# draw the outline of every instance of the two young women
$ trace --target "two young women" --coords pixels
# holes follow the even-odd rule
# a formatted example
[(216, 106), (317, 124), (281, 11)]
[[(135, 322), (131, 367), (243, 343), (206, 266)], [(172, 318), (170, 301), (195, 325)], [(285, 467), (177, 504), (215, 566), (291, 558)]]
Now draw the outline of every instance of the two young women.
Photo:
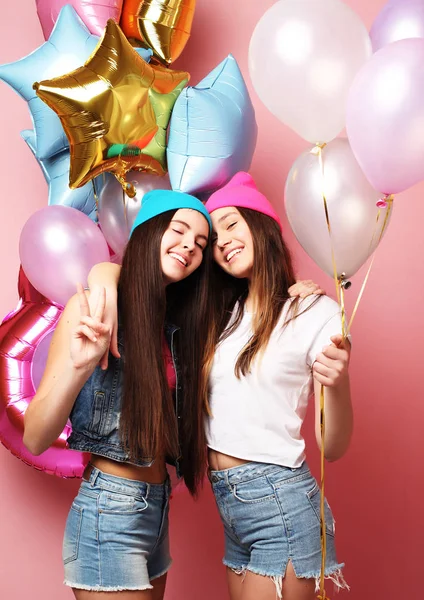
[[(225, 556), (231, 600), (270, 600), (282, 595), (287, 600), (309, 600), (313, 598), (320, 567), (319, 490), (304, 461), (304, 443), (300, 432), (313, 382), (317, 398), (321, 382), (326, 386), (327, 437), (326, 448), (328, 459), (340, 458), (348, 446), (352, 425), (348, 372), (349, 348), (337, 333), (340, 329), (339, 305), (327, 298), (299, 300), (290, 298), (289, 289), (295, 282), (290, 256), (282, 238), (278, 217), (265, 197), (259, 193), (249, 175), (240, 172), (223, 188), (211, 196), (206, 205), (213, 222), (212, 246), (215, 263), (210, 265), (205, 255), (202, 268), (212, 292), (202, 297), (200, 286), (196, 292), (198, 316), (203, 317), (197, 331), (197, 363), (186, 362), (188, 355), (182, 354), (183, 365), (194, 369), (199, 401), (208, 407), (205, 418), (211, 480), (224, 528), (226, 545)], [(193, 443), (194, 439), (201, 443), (203, 411), (188, 389), (182, 422), (190, 420), (198, 435), (185, 440), (183, 471), (186, 482), (196, 460), (185, 462), (187, 450), (202, 463), (201, 447)], [(340, 566), (335, 559), (333, 519), (327, 506), (327, 553), (326, 574), (340, 586), (344, 585)], [(120, 319), (125, 316), (125, 308), (119, 300), (126, 263), (125, 257), (119, 284), (118, 298)], [(146, 339), (140, 333), (139, 323), (133, 322), (131, 332), (142, 346)], [(112, 272), (100, 275), (110, 297), (110, 282), (114, 276)], [(186, 248), (178, 259), (186, 270), (188, 266)], [(317, 440), (320, 444), (319, 422), (317, 410)], [(125, 337), (126, 358), (129, 351)]]

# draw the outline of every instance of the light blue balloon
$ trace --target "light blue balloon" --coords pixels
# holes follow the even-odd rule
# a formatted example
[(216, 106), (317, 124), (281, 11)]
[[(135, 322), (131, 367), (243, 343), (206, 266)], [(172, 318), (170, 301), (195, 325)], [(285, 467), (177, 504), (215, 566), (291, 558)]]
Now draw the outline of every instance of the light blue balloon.
[(37, 158), (44, 160), (67, 148), (69, 144), (57, 114), (37, 97), (33, 87), (33, 83), (63, 75), (83, 65), (95, 48), (99, 38), (91, 34), (72, 6), (66, 4), (61, 10), (59, 16), (48, 41), (23, 59), (4, 65), (0, 67), (0, 78), (10, 85), (28, 104), (34, 125), (37, 141)]
[(244, 79), (234, 57), (231, 54), (196, 86), (184, 89), (175, 103), (171, 118), (167, 151), (168, 168), (172, 189), (191, 194), (213, 191), (228, 182), (236, 172), (249, 170), (257, 139), (257, 127), (254, 110)]
[[(11, 86), (23, 99), (27, 101), (33, 122), (37, 141), (36, 148), (37, 159), (44, 160), (68, 148), (69, 144), (59, 118), (54, 111), (38, 98), (33, 88), (33, 83), (64, 75), (84, 65), (96, 47), (99, 38), (91, 34), (81, 19), (71, 5), (65, 5), (60, 11), (59, 16), (48, 40), (29, 55), (18, 61), (0, 66), (0, 78)], [(152, 53), (150, 50), (138, 49), (138, 53), (148, 62)]]
[[(99, 195), (104, 183), (104, 177), (101, 175), (81, 187), (74, 190), (69, 188), (69, 179), (70, 155), (68, 150), (65, 150), (60, 153), (50, 158), (43, 160), (37, 159), (46, 180), (49, 186), (48, 205), (62, 205), (72, 207), (84, 213), (96, 222), (97, 220), (96, 200), (93, 185), (95, 186), (96, 195)], [(21, 136), (27, 144), (31, 151), (36, 157), (36, 137), (33, 130), (25, 130), (21, 132)]]

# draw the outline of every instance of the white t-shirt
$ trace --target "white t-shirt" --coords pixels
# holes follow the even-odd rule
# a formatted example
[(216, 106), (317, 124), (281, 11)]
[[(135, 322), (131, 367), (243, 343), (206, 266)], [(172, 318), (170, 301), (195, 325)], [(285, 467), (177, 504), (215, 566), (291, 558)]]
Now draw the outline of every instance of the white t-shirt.
[[(309, 398), (313, 389), (312, 365), (323, 347), (331, 343), (330, 337), (341, 332), (340, 306), (333, 300), (324, 295), (314, 305), (283, 328), (291, 301), (287, 302), (265, 350), (254, 362), (250, 373), (237, 379), (234, 369), (239, 353), (252, 335), (252, 314), (245, 311), (241, 323), (232, 335), (219, 343), (215, 355), (210, 378), (210, 403), (212, 416), (207, 418), (206, 427), (208, 446), (217, 451), (244, 460), (274, 464), (295, 468), (303, 463), (305, 456), (305, 444), (301, 432)], [(299, 312), (310, 306), (317, 297), (311, 296), (300, 302)]]

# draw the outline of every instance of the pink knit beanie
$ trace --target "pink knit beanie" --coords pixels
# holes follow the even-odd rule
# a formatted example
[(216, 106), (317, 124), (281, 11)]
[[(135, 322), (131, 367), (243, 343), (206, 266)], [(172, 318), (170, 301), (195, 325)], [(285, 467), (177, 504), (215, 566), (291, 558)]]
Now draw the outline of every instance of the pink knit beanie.
[(273, 219), (281, 226), (280, 219), (271, 204), (263, 194), (259, 192), (252, 177), (246, 172), (240, 171), (234, 175), (232, 179), (223, 187), (212, 194), (206, 203), (205, 206), (210, 214), (217, 209), (232, 206), (236, 207), (247, 208), (267, 215)]

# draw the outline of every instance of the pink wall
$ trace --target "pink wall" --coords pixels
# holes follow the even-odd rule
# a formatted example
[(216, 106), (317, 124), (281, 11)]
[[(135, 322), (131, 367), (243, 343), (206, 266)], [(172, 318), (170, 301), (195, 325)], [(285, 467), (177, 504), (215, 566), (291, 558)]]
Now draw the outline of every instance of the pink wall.
[[(352, 447), (344, 460), (328, 467), (328, 496), (337, 518), (339, 556), (347, 563), (345, 574), (352, 587), (351, 600), (399, 599), (417, 600), (423, 596), (420, 589), (423, 552), (424, 517), (421, 494), (423, 490), (422, 439), (424, 408), (420, 366), (424, 327), (420, 303), (424, 301), (422, 210), (423, 184), (397, 198), (395, 214), (381, 248), (355, 324), (352, 370), (356, 425)], [(32, 470), (0, 447), (2, 492), (0, 496), (0, 597), (9, 600), (70, 600), (72, 593), (62, 586), (61, 541), (66, 514), (78, 482), (60, 480)], [(4, 175), (0, 180), (2, 213), (0, 224), (1, 289), (0, 316), (5, 314), (17, 303), (18, 235), (27, 218), (46, 203), (47, 189), (38, 167), (19, 136), (19, 131), (31, 125), (25, 105), (6, 85), (0, 85), (1, 162)], [(196, 504), (184, 493), (176, 494), (172, 504), (172, 541), (175, 561), (166, 600), (226, 600), (224, 573), (220, 563), (222, 544), (220, 527), (211, 494), (207, 488)], [(191, 72), (194, 84), (230, 52), (235, 55), (248, 81), (247, 50), (253, 27), (273, 0), (199, 0), (192, 37), (177, 66)], [(281, 212), (284, 183), (291, 164), (306, 145), (268, 113), (252, 90), (259, 128), (259, 140), (251, 173)], [(0, 28), (0, 63), (23, 57), (43, 41), (33, 0), (3, 1)], [(286, 235), (294, 251), (299, 274), (320, 281), (332, 293), (332, 283), (305, 254), (286, 227)], [(383, 0), (348, 0), (348, 4), (358, 12), (368, 26), (384, 4)], [(318, 460), (308, 427), (310, 461), (316, 471)], [(361, 277), (357, 276), (347, 298), (350, 305), (360, 286)]]

